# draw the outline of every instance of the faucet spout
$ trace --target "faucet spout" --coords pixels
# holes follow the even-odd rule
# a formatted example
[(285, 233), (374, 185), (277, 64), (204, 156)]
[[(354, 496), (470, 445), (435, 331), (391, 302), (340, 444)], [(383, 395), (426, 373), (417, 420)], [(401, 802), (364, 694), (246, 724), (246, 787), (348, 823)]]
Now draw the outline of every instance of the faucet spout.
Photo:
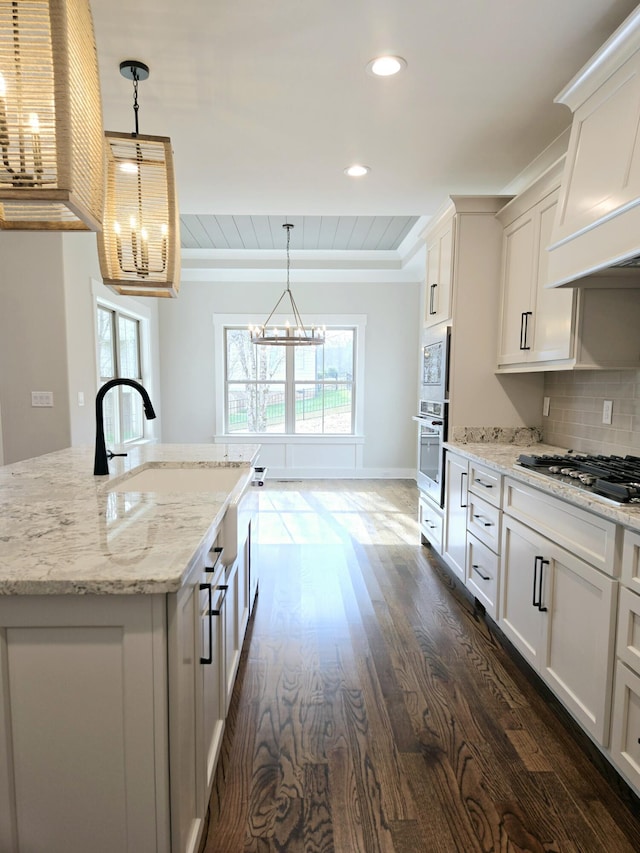
[(120, 385), (126, 385), (134, 388), (141, 394), (146, 419), (149, 420), (157, 418), (149, 396), (145, 388), (135, 380), (124, 378), (117, 378), (108, 381), (99, 389), (96, 398), (96, 433), (94, 467), (94, 475), (109, 475), (108, 461), (104, 433), (103, 408), (103, 401), (106, 394), (111, 388)]

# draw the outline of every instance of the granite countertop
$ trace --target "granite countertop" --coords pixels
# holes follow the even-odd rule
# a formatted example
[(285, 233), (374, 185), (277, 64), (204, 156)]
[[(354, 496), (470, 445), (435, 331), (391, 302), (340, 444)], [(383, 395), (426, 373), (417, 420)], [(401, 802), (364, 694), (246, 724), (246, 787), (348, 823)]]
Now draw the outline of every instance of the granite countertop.
[[(444, 447), (459, 453), (488, 467), (541, 490), (630, 528), (640, 531), (640, 504), (617, 505), (575, 487), (515, 465), (520, 454), (567, 454), (567, 449), (541, 443), (525, 446), (521, 446), (510, 443), (469, 443), (447, 442)], [(581, 455), (578, 450), (575, 455)]]
[(251, 468), (260, 445), (168, 444), (146, 443), (127, 448), (128, 456), (111, 459), (109, 476), (93, 476), (93, 447), (70, 448), (0, 468), (0, 595), (27, 594), (109, 594), (166, 593), (178, 591), (202, 545), (222, 521), (230, 496), (227, 492), (172, 493), (108, 491), (136, 469), (151, 467), (195, 467), (226, 466)]

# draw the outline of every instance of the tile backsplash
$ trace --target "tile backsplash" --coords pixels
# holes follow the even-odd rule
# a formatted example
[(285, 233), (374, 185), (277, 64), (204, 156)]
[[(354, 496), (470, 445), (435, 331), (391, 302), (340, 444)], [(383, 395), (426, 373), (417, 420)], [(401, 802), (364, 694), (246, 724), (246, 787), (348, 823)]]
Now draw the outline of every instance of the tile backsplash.
[[(624, 455), (629, 454), (640, 456), (640, 371), (595, 371), (569, 371), (549, 372), (545, 374), (544, 395), (550, 398), (549, 417), (542, 417), (543, 437), (545, 442), (565, 448), (586, 452)], [(611, 400), (613, 404), (611, 425), (602, 424), (604, 400)]]

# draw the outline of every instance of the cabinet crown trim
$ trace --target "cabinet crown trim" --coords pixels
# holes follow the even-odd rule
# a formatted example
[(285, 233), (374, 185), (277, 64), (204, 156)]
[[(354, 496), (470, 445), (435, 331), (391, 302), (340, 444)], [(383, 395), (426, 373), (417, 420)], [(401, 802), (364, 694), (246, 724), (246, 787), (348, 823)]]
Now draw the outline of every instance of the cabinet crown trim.
[(532, 208), (536, 204), (555, 191), (559, 189), (566, 158), (566, 154), (564, 154), (521, 191), (495, 215), (504, 227), (508, 226), (521, 215)]
[(638, 6), (556, 97), (553, 102), (568, 106), (573, 112), (611, 76), (617, 69), (640, 49), (640, 6)]

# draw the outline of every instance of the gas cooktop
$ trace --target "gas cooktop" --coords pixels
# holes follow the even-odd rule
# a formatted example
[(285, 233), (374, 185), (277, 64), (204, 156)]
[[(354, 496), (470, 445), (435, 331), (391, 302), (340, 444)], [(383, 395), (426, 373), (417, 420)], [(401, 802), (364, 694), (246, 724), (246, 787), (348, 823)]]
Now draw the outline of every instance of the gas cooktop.
[(603, 498), (617, 504), (640, 503), (640, 457), (630, 456), (579, 455), (570, 453), (563, 455), (531, 455), (521, 454), (516, 465), (581, 489), (590, 493), (595, 497)]

